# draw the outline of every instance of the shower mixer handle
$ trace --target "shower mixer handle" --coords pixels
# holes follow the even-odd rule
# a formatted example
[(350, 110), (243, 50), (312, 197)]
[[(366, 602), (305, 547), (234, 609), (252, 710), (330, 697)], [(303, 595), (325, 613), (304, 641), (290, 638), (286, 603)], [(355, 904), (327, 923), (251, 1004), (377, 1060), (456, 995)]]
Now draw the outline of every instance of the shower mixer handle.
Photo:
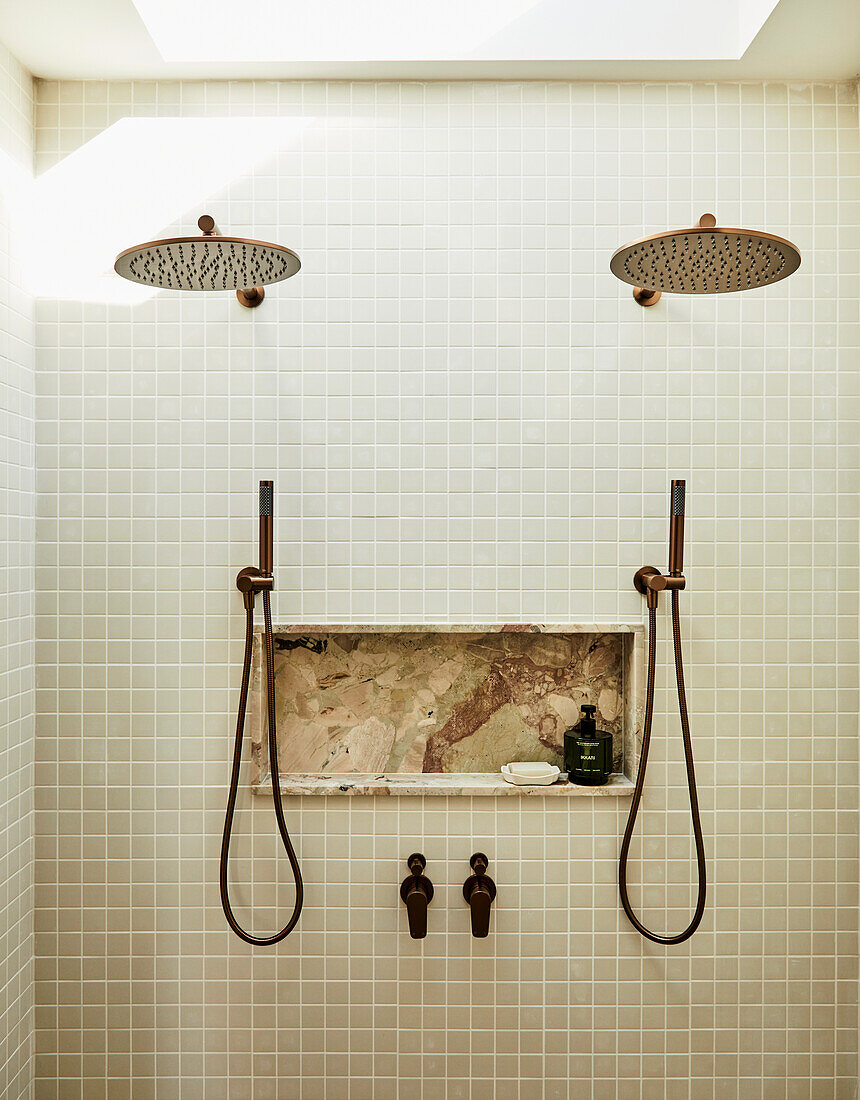
[(427, 933), (427, 908), (434, 895), (433, 885), (423, 873), (426, 866), (426, 860), (422, 853), (412, 853), (406, 861), (410, 872), (400, 886), (400, 898), (406, 906), (410, 935), (414, 939), (424, 939)]
[(488, 859), (484, 853), (477, 852), (469, 859), (473, 873), (465, 882), (463, 888), (464, 899), (470, 907), (471, 930), (474, 938), (486, 938), (489, 933), (491, 907), (496, 897), (497, 891), (494, 881), (487, 875)]

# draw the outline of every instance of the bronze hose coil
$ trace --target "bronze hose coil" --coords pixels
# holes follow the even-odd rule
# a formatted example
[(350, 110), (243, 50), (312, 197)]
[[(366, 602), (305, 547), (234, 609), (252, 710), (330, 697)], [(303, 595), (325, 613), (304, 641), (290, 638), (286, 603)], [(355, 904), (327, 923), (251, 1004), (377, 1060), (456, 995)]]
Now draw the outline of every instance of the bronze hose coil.
[(630, 922), (642, 936), (656, 943), (667, 945), (681, 944), (692, 936), (702, 920), (706, 903), (706, 861), (696, 785), (689, 718), (686, 701), (681, 640), (678, 591), (673, 589), (671, 596), (674, 659), (678, 700), (683, 742), (698, 874), (698, 890), (696, 908), (689, 925), (681, 932), (674, 935), (663, 935), (651, 931), (636, 917), (629, 900), (627, 886), (627, 867), (629, 851), (645, 781), (653, 715), (656, 662), (656, 607), (649, 608), (649, 634), (645, 714), (641, 751), (633, 797), (619, 855), (619, 889), (622, 906)]
[(295, 927), (299, 919), (303, 902), (303, 883), (299, 864), (291, 840), (283, 812), (278, 763), (275, 710), (274, 669), (274, 648), (269, 590), (263, 590), (264, 632), (268, 744), (275, 814), (280, 836), (292, 870), (296, 891), (293, 912), (286, 925), (278, 932), (268, 937), (258, 937), (242, 929), (233, 913), (228, 890), (228, 870), (229, 848), (238, 789), (247, 701), (250, 678), (254, 625), (253, 598), (246, 602), (246, 626), (243, 668), (239, 699), (232, 769), (220, 857), (220, 893), (223, 910), (228, 923), (237, 936), (253, 946), (272, 946), (284, 940)]

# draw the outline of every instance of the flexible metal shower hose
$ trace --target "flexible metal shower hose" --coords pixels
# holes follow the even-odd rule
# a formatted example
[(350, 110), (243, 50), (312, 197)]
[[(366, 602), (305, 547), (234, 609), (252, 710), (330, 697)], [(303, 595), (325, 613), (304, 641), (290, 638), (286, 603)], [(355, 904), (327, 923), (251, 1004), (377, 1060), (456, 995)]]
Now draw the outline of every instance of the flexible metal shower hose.
[(233, 913), (228, 890), (228, 867), (229, 847), (238, 789), (247, 701), (250, 678), (254, 620), (252, 600), (246, 603), (246, 627), (243, 669), (238, 708), (237, 723), (231, 778), (220, 857), (220, 891), (223, 910), (230, 927), (244, 941), (255, 946), (272, 946), (286, 938), (298, 923), (303, 903), (303, 885), (301, 873), (284, 816), (281, 797), (275, 717), (274, 648), (269, 591), (262, 590), (264, 617), (264, 644), (266, 660), (266, 686), (268, 745), (275, 814), (281, 839), (290, 863), (295, 883), (295, 899), (293, 913), (283, 929), (269, 937), (257, 937), (242, 929)]
[(660, 935), (649, 930), (636, 916), (629, 901), (627, 886), (627, 866), (629, 850), (644, 786), (652, 726), (656, 667), (656, 608), (649, 608), (649, 636), (645, 714), (642, 743), (637, 777), (619, 859), (619, 887), (621, 902), (627, 917), (640, 934), (653, 942), (665, 945), (681, 944), (692, 936), (702, 920), (706, 902), (706, 861), (697, 794), (689, 719), (685, 691), (680, 625), (678, 591), (674, 589), (671, 594), (671, 606), (675, 668), (679, 709), (685, 756), (686, 770), (698, 872), (698, 894), (695, 912), (687, 928), (675, 935)]

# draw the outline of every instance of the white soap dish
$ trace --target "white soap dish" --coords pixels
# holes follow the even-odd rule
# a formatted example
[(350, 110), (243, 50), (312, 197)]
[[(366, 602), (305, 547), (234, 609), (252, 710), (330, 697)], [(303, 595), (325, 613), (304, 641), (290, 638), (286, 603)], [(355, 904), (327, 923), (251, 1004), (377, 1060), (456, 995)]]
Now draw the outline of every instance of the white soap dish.
[(543, 762), (512, 762), (501, 767), (501, 773), (504, 780), (512, 785), (550, 785), (557, 781), (561, 773), (559, 767)]

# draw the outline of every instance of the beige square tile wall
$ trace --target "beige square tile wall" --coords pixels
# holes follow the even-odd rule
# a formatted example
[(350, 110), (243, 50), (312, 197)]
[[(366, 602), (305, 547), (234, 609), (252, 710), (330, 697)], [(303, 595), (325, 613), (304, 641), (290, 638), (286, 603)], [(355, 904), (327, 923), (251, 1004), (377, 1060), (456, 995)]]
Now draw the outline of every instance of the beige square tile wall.
[(24, 258), (19, 224), (23, 201), (32, 190), (33, 154), (33, 82), (28, 72), (0, 44), (0, 518), (0, 605), (3, 623), (0, 638), (0, 1096), (13, 1100), (31, 1095), (33, 1031), (33, 910), (34, 604), (34, 309), (23, 273)]
[[(848, 1100), (855, 1095), (857, 1049), (858, 101), (854, 85), (260, 84), (38, 84), (37, 169), (97, 173), (105, 214), (131, 226), (144, 198), (185, 229), (207, 210), (224, 230), (281, 241), (299, 252), (304, 270), (248, 313), (230, 296), (159, 293), (131, 306), (86, 293), (75, 263), (38, 310), (37, 1096), (70, 1098), (324, 1100), (380, 1097), (618, 1100)], [(227, 931), (218, 903), (217, 866), (244, 622), (233, 576), (256, 557), (256, 479), (276, 478), (276, 618), (295, 621), (639, 620), (644, 610), (630, 578), (643, 562), (664, 566), (668, 478), (688, 477), (686, 656), (711, 882), (707, 918), (692, 943), (669, 951), (640, 941), (619, 912), (615, 863), (627, 805), (438, 799), (304, 799), (287, 803), (308, 885), (301, 931), (273, 952), (250, 951)], [(643, 311), (607, 270), (614, 247), (647, 231), (688, 225), (712, 209), (720, 221), (788, 235), (804, 253), (799, 274), (765, 293), (670, 299)], [(637, 903), (658, 928), (681, 928), (691, 906), (691, 851), (681, 752), (665, 644), (661, 644), (654, 759), (634, 868)], [(271, 805), (244, 795), (233, 872), (242, 919), (268, 931), (290, 904), (289, 870), (277, 859)], [(397, 891), (407, 854), (418, 847), (437, 886), (426, 942), (411, 942)], [(490, 939), (472, 941), (461, 891), (473, 850), (485, 849), (500, 891)], [(160, 153), (154, 120), (186, 119), (187, 147)], [(291, 119), (290, 128), (252, 130), (251, 119)], [(194, 175), (215, 148), (224, 162)]]

